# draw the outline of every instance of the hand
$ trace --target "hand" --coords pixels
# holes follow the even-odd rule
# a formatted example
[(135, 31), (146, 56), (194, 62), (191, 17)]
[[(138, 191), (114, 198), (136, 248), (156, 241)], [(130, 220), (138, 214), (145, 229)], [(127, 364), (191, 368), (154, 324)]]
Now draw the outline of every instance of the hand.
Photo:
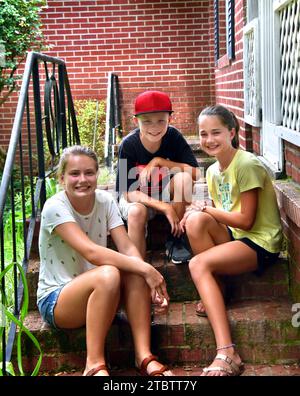
[(188, 218), (190, 214), (201, 211), (204, 211), (206, 208), (206, 201), (202, 202), (203, 201), (194, 201), (192, 204), (187, 207), (184, 215), (179, 225), (181, 230), (181, 232), (185, 232), (185, 226), (187, 219)]
[(182, 233), (180, 225), (180, 221), (178, 217), (176, 212), (171, 204), (167, 203), (166, 203), (165, 207), (163, 210), (163, 212), (167, 218), (171, 226), (171, 234), (175, 236), (175, 237), (179, 237)]
[(145, 262), (143, 262), (147, 267), (146, 266), (146, 271), (144, 276), (145, 280), (149, 287), (151, 291), (151, 296), (153, 303), (159, 304), (159, 305), (164, 307), (169, 305), (168, 304), (169, 300), (169, 296), (166, 288), (166, 284), (164, 279), (160, 272), (156, 270), (153, 266)]
[(152, 173), (155, 168), (159, 167), (159, 164), (158, 157), (155, 157), (147, 164), (139, 174), (139, 179), (141, 187), (142, 186), (147, 186), (149, 181), (150, 181)]
[(155, 312), (159, 314), (168, 312), (167, 311), (169, 306), (169, 302), (166, 298), (162, 298), (156, 293), (153, 300), (152, 301), (155, 306), (154, 308)]
[(188, 210), (197, 211), (205, 211), (207, 204), (207, 202), (205, 201), (196, 201), (192, 202), (190, 206), (186, 209)]

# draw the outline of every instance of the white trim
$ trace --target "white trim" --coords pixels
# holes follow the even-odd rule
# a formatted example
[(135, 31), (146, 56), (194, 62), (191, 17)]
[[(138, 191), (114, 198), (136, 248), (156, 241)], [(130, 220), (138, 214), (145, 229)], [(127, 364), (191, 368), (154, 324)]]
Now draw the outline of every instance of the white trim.
[(276, 126), (276, 128), (274, 130), (275, 135), (299, 147), (300, 147), (300, 133), (284, 127), (282, 126)]
[[(261, 87), (260, 64), (260, 59), (259, 36), (259, 22), (258, 18), (255, 18), (245, 26), (243, 30), (244, 38), (244, 97), (245, 103), (244, 110), (245, 108), (244, 115), (245, 121), (250, 125), (257, 127), (261, 125), (260, 113), (261, 109)], [(247, 66), (249, 65), (249, 61), (250, 57), (248, 51), (248, 36), (253, 32), (253, 63), (254, 61), (253, 70), (253, 78), (255, 82), (254, 91), (255, 101), (253, 110), (253, 114), (247, 114), (247, 110), (249, 109), (250, 103), (248, 103), (249, 95), (248, 97), (249, 76), (247, 70)]]
[(293, 2), (295, 0), (275, 0), (273, 6), (273, 10), (274, 12), (278, 12), (282, 9), (286, 7), (289, 3)]
[(258, 0), (247, 0), (247, 23), (248, 23), (254, 19), (258, 17)]

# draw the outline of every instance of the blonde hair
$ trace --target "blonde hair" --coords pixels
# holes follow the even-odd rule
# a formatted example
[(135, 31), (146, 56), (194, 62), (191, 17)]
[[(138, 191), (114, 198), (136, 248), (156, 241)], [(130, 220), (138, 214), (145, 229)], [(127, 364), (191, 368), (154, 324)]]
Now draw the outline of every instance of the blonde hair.
[(64, 175), (67, 164), (70, 156), (73, 155), (84, 155), (94, 160), (96, 169), (96, 173), (97, 171), (98, 173), (99, 165), (98, 159), (96, 154), (93, 150), (85, 146), (75, 145), (73, 146), (67, 147), (63, 149), (62, 154), (59, 161), (57, 173), (57, 176), (59, 181), (63, 174)]

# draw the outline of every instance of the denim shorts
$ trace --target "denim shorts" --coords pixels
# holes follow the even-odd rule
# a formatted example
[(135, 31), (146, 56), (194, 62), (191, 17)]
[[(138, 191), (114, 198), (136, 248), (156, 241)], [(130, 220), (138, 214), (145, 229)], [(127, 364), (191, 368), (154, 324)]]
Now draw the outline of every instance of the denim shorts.
[(54, 309), (56, 305), (59, 295), (63, 287), (63, 285), (52, 292), (44, 298), (43, 299), (39, 301), (38, 306), (39, 311), (44, 321), (51, 326), (57, 329), (58, 328), (55, 323), (54, 316)]
[(232, 241), (237, 240), (242, 242), (248, 246), (256, 252), (257, 256), (257, 270), (253, 271), (256, 275), (260, 276), (264, 273), (265, 269), (276, 262), (279, 256), (280, 252), (276, 253), (272, 253), (266, 250), (260, 246), (258, 245), (248, 238), (244, 238), (236, 239), (233, 236), (231, 229), (227, 227), (230, 237)]

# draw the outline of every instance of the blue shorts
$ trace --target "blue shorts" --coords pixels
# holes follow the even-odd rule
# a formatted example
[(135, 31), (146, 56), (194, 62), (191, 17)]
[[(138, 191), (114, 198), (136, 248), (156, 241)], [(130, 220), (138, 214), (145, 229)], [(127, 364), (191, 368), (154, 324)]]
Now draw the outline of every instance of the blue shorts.
[(233, 236), (231, 229), (227, 227), (230, 237), (232, 241), (236, 240), (240, 241), (244, 243), (256, 252), (257, 256), (257, 269), (253, 272), (257, 275), (262, 275), (266, 268), (276, 262), (279, 256), (280, 252), (276, 253), (272, 253), (266, 250), (260, 246), (258, 245), (248, 238), (244, 238), (236, 239)]
[(58, 328), (55, 323), (54, 316), (54, 309), (56, 305), (59, 295), (63, 287), (63, 286), (58, 288), (52, 292), (44, 298), (39, 301), (38, 306), (39, 311), (44, 321), (51, 326), (57, 329)]

